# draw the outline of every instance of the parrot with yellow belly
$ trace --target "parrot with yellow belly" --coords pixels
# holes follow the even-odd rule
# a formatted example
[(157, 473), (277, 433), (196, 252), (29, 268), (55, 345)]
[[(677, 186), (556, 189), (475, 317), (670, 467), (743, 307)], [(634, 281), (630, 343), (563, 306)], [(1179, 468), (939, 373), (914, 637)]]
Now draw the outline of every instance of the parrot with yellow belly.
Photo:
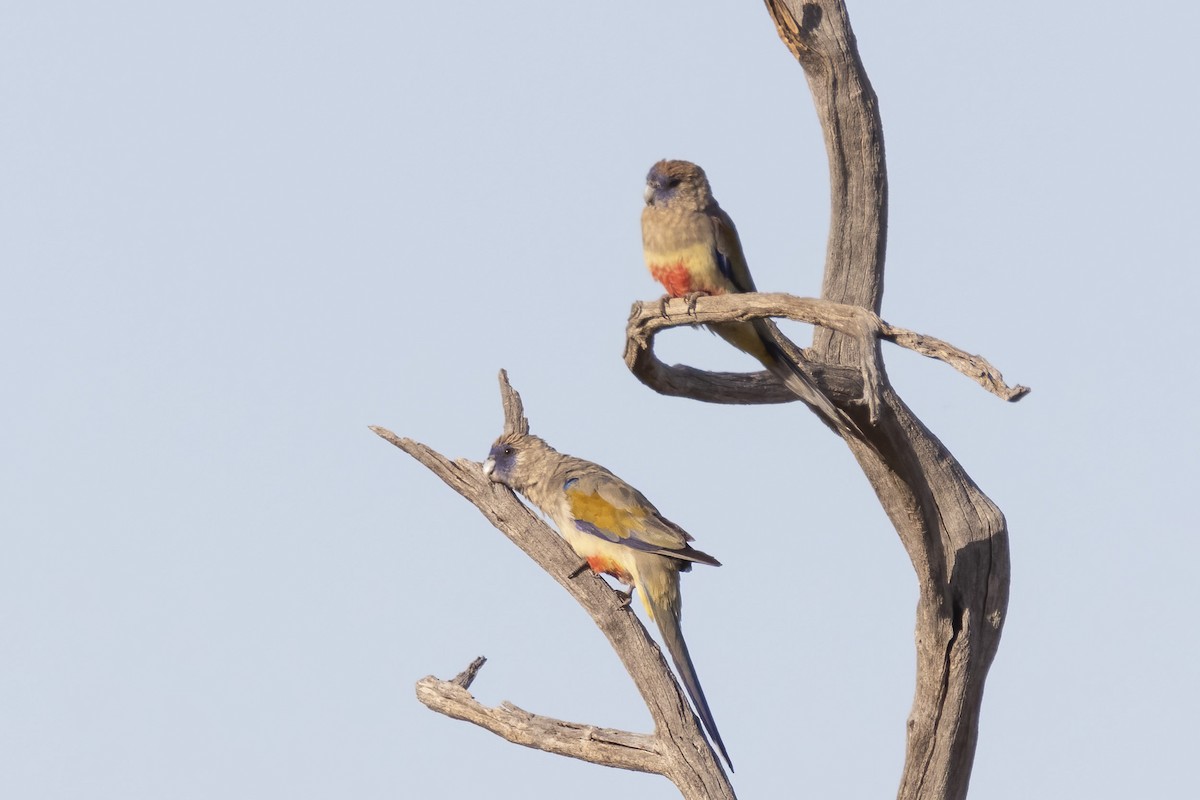
[(600, 465), (558, 452), (540, 438), (526, 433), (506, 433), (494, 443), (482, 469), (490, 479), (521, 493), (553, 520), (561, 535), (594, 572), (609, 575), (639, 593), (647, 613), (655, 622), (684, 686), (707, 733), (726, 764), (733, 768), (710, 710), (681, 631), (680, 573), (690, 571), (692, 563), (720, 566), (716, 559), (691, 547), (692, 536), (664, 517), (642, 493)]
[[(665, 288), (669, 297), (693, 299), (699, 296), (756, 291), (733, 219), (717, 204), (703, 168), (683, 160), (662, 160), (653, 165), (647, 176), (641, 220), (644, 257), (651, 276)], [(810, 377), (788, 356), (778, 342), (783, 336), (768, 318), (750, 321), (723, 323), (709, 326), (714, 333), (759, 361), (831, 427), (845, 437), (853, 432), (865, 440), (855, 423), (817, 388)]]

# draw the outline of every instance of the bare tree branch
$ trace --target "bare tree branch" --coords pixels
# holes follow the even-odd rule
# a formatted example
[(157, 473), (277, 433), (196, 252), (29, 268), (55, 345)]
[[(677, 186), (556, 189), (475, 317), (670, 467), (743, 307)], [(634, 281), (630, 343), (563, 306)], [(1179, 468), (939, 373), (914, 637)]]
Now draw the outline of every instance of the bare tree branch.
[[(972, 355), (944, 341), (889, 324), (865, 308), (821, 299), (797, 297), (779, 293), (748, 293), (697, 298), (692, 309), (686, 299), (635, 303), (627, 325), (626, 364), (641, 381), (662, 394), (687, 397), (708, 402), (750, 404), (791, 402), (797, 398), (766, 371), (747, 376), (738, 374), (735, 387), (732, 373), (710, 373), (679, 366), (667, 367), (653, 353), (653, 339), (658, 332), (671, 327), (746, 320), (764, 317), (783, 317), (840, 332), (862, 342), (855, 350), (860, 388), (854, 396), (840, 396), (843, 402), (867, 404), (871, 423), (878, 421), (877, 401), (881, 384), (881, 366), (873, 339), (880, 338), (948, 364), (996, 396), (1014, 403), (1030, 391), (1027, 386), (1007, 386), (1001, 373), (982, 356)], [(792, 354), (813, 371), (820, 371), (803, 352)], [(830, 391), (836, 397), (843, 393)]]
[(529, 423), (524, 414), (523, 404), (519, 395), (511, 386), (506, 370), (501, 369), (499, 378), (501, 394), (505, 420), (504, 433), (528, 434), (529, 430)]
[[(1008, 384), (985, 359), (880, 320), (887, 221), (887, 181), (882, 130), (877, 101), (860, 59), (842, 0), (764, 0), (781, 38), (804, 69), (825, 136), (830, 172), (832, 214), (821, 300), (777, 295), (738, 295), (700, 299), (689, 316), (680, 300), (664, 305), (665, 314), (635, 305), (627, 329), (626, 363), (640, 380), (662, 393), (721, 403), (788, 403), (795, 397), (768, 373), (710, 373), (684, 366), (665, 367), (653, 354), (654, 334), (666, 327), (780, 315), (817, 326), (811, 349), (789, 353), (859, 426), (863, 440), (847, 440), (909, 554), (919, 585), (916, 624), (917, 674), (913, 706), (908, 720), (906, 758), (898, 796), (902, 800), (963, 800), (968, 789), (986, 675), (999, 644), (1007, 607), (1009, 584), (1008, 532), (1004, 516), (892, 389), (881, 354), (881, 339), (944, 361), (1005, 400), (1019, 400), (1029, 389)], [(686, 798), (730, 798), (735, 796), (668, 667), (643, 627), (602, 580), (588, 574), (572, 579), (579, 558), (508, 490), (488, 482), (475, 461), (451, 461), (420, 444), (375, 427), (374, 431), (413, 456), (466, 498), (580, 602), (607, 637), (634, 680), (656, 724), (653, 737), (594, 728), (537, 717), (510, 705), (486, 709), (467, 693), (471, 672), (449, 683), (428, 677), (417, 685), (419, 696), (431, 709), (479, 724), (511, 741), (591, 761), (662, 774), (674, 782)], [(529, 430), (520, 401), (501, 374), (507, 431)]]
[[(608, 639), (636, 685), (655, 723), (655, 734), (647, 736), (552, 720), (511, 707), (489, 709), (478, 704), (460, 684), (427, 678), (418, 685), (418, 696), (431, 709), (476, 723), (515, 743), (602, 764), (660, 774), (672, 781), (688, 800), (732, 800), (736, 796), (663, 656), (635, 614), (603, 579), (588, 571), (579, 574), (580, 559), (563, 539), (533, 514), (508, 488), (487, 480), (479, 463), (463, 459), (452, 461), (424, 445), (373, 425), (371, 430), (415, 458), (476, 507), (495, 526), (563, 586), (585, 610)], [(511, 387), (503, 370), (500, 377), (506, 432), (527, 424), (519, 395)]]
[(492, 708), (482, 705), (463, 687), (452, 681), (442, 681), (430, 675), (416, 683), (417, 699), (432, 710), (449, 717), (470, 722), (486, 729), (513, 743), (607, 766), (659, 774), (664, 760), (657, 748), (657, 737), (564, 721), (534, 714), (508, 703)]
[[(880, 337), (948, 362), (1006, 400), (1016, 400), (1029, 390), (1007, 386), (989, 363), (937, 341), (885, 324), (843, 326), (852, 317), (839, 312), (818, 322), (816, 305), (809, 305), (810, 317), (794, 316), (819, 326), (803, 364), (856, 423), (871, 444), (847, 440), (910, 556), (920, 586), (916, 623), (917, 685), (907, 729), (906, 760), (898, 795), (901, 800), (962, 800), (968, 789), (985, 678), (999, 643), (1007, 606), (1009, 582), (1008, 532), (1004, 517), (933, 434), (912, 413), (891, 388), (880, 354)], [(764, 0), (781, 38), (803, 67), (825, 137), (830, 176), (832, 213), (822, 292), (822, 300), (876, 314), (881, 307), (887, 218), (887, 182), (882, 129), (877, 102), (859, 56), (844, 4), (841, 0)], [(677, 323), (725, 320), (740, 307), (754, 314), (792, 316), (773, 300), (738, 295), (701, 301), (692, 320), (673, 321), (635, 307), (628, 329), (626, 361), (642, 382), (662, 393), (726, 403), (786, 402), (787, 392), (766, 373), (735, 375), (662, 365), (651, 352), (654, 331)]]
[(1028, 387), (1019, 384), (1011, 387), (1004, 382), (1003, 375), (982, 356), (969, 354), (939, 339), (907, 330), (881, 321), (880, 338), (928, 357), (943, 361), (974, 380), (990, 392), (1007, 401), (1014, 402), (1019, 400), (1032, 390)]
[(458, 675), (450, 682), (463, 689), (468, 689), (482, 668), (486, 664), (487, 658), (480, 656), (475, 659)]

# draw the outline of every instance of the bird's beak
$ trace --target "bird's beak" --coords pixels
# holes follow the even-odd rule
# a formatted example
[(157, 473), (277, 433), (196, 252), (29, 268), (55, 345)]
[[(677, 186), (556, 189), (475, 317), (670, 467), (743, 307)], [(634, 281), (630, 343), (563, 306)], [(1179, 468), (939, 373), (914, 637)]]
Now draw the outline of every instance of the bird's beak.
[(655, 193), (655, 188), (649, 183), (647, 183), (644, 190), (644, 200), (647, 205), (653, 205), (653, 201)]
[(484, 461), (482, 469), (484, 474), (494, 481), (493, 474), (495, 467), (495, 460), (491, 455)]

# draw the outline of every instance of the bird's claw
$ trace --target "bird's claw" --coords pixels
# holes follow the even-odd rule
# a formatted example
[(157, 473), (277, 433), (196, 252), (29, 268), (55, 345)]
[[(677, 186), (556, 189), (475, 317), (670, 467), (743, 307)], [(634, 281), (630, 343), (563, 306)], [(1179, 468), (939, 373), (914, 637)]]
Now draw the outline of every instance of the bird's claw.
[(570, 579), (574, 579), (584, 572), (588, 570), (590, 567), (589, 563), (585, 560), (571, 572), (568, 576)]
[(628, 591), (623, 591), (619, 589), (614, 589), (614, 592), (620, 597), (619, 606), (621, 608), (628, 608), (631, 604), (634, 592), (634, 587), (631, 586)]
[(692, 316), (696, 315), (695, 309), (698, 299), (704, 296), (708, 296), (708, 292), (698, 291), (690, 292), (684, 296), (684, 298), (687, 304), (687, 313)]
[(669, 316), (667, 312), (667, 305), (672, 298), (670, 294), (664, 294), (659, 301), (659, 306), (660, 316), (665, 318)]

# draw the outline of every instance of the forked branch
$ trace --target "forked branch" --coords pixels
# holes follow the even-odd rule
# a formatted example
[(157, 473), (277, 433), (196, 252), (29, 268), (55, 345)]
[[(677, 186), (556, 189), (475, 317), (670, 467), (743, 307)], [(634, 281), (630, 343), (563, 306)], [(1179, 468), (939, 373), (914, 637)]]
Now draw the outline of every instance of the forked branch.
[[(625, 361), (632, 372), (645, 384), (659, 393), (717, 403), (769, 404), (795, 401), (797, 397), (766, 371), (747, 375), (705, 372), (684, 366), (667, 366), (657, 359), (652, 348), (656, 333), (676, 326), (741, 321), (765, 317), (781, 317), (818, 326), (854, 338), (860, 345), (854, 350), (858, 363), (859, 392), (842, 400), (867, 405), (871, 424), (878, 420), (878, 408), (874, 401), (880, 396), (881, 371), (875, 339), (885, 340), (928, 357), (943, 361), (1002, 399), (1015, 403), (1031, 390), (1023, 385), (1009, 386), (998, 369), (982, 356), (971, 354), (941, 340), (889, 324), (867, 308), (815, 298), (805, 298), (779, 293), (749, 293), (699, 298), (691, 302), (683, 299), (634, 303), (627, 326)], [(816, 368), (802, 352), (797, 354), (804, 364)]]
[[(507, 703), (493, 709), (482, 705), (466, 691), (470, 679), (445, 681), (429, 676), (417, 684), (418, 699), (434, 711), (477, 724), (514, 743), (599, 764), (659, 774), (671, 780), (689, 800), (718, 800), (736, 797), (662, 654), (632, 610), (604, 580), (587, 571), (579, 574), (580, 559), (560, 537), (530, 511), (510, 490), (487, 479), (478, 462), (462, 459), (452, 461), (424, 445), (373, 425), (370, 430), (415, 458), (476, 507), (498, 529), (555, 579), (588, 613), (607, 638), (639, 690), (655, 724), (655, 733), (646, 735), (557, 720), (530, 713)], [(521, 400), (501, 370), (500, 379), (506, 431), (529, 430)]]
[(782, 40), (802, 66), (824, 135), (830, 175), (831, 218), (821, 300), (741, 295), (700, 300), (691, 319), (677, 303), (665, 306), (669, 316), (636, 307), (628, 327), (626, 362), (639, 379), (661, 393), (727, 403), (781, 402), (792, 398), (768, 373), (736, 375), (665, 366), (653, 356), (651, 344), (655, 331), (676, 324), (779, 315), (817, 324), (812, 348), (791, 354), (858, 425), (871, 447), (852, 440), (849, 444), (910, 556), (919, 585), (916, 621), (917, 663), (916, 690), (907, 728), (906, 758), (898, 795), (901, 800), (964, 800), (969, 785), (985, 679), (999, 642), (1007, 607), (1009, 583), (1008, 531), (1004, 516), (892, 389), (881, 359), (880, 338), (946, 361), (1001, 397), (1014, 401), (1029, 390), (1007, 386), (992, 365), (941, 342), (887, 325), (874, 316), (882, 304), (888, 192), (882, 128), (877, 101), (861, 61), (844, 3), (839, 0), (764, 0)]
[(470, 722), (514, 743), (590, 762), (642, 772), (660, 774), (663, 758), (656, 748), (656, 736), (574, 723), (534, 714), (506, 702), (496, 707), (487, 707), (475, 699), (467, 689), (454, 682), (427, 676), (416, 683), (416, 693), (419, 701), (432, 710), (452, 718)]
[(988, 362), (942, 342), (888, 325), (874, 316), (882, 304), (888, 197), (882, 128), (877, 101), (861, 61), (842, 0), (764, 0), (780, 36), (804, 70), (825, 138), (831, 189), (831, 217), (821, 301), (766, 295), (737, 295), (699, 300), (691, 317), (678, 302), (666, 305), (667, 318), (656, 308), (636, 307), (627, 329), (626, 363), (640, 380), (661, 393), (727, 403), (783, 402), (792, 398), (767, 372), (744, 375), (705, 372), (684, 366), (666, 367), (652, 354), (654, 332), (676, 324), (781, 316), (817, 324), (812, 348), (791, 354), (847, 414), (857, 414), (858, 432), (871, 446), (850, 440), (851, 448), (910, 556), (920, 588), (916, 619), (917, 665), (916, 691), (907, 727), (906, 760), (898, 794), (899, 800), (964, 800), (969, 785), (985, 679), (999, 642), (1007, 607), (1009, 583), (1008, 531), (1004, 516), (941, 443), (908, 408), (890, 386), (881, 356), (881, 338), (947, 362), (1006, 400), (1016, 400), (1029, 389), (1009, 386)]

